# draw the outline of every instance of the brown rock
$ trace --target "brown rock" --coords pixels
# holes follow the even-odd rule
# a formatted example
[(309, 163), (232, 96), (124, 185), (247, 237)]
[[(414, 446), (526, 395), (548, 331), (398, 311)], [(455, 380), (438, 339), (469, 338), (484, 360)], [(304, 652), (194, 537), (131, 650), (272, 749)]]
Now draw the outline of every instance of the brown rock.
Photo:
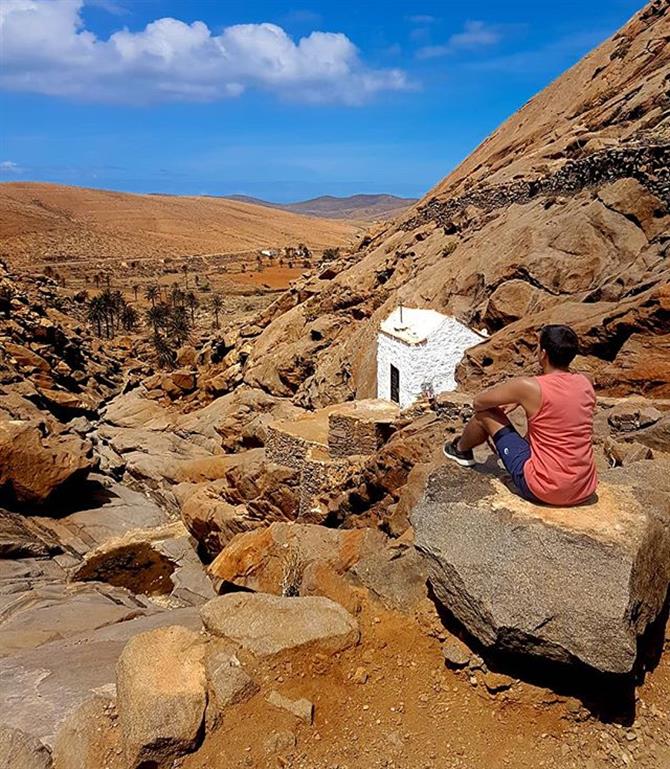
[(172, 384), (182, 392), (191, 392), (196, 388), (197, 380), (195, 371), (187, 369), (181, 369), (171, 373), (169, 378)]
[(177, 363), (184, 368), (192, 368), (196, 365), (197, 357), (197, 350), (191, 345), (185, 345), (178, 350), (177, 357)]
[(37, 739), (18, 729), (14, 729), (3, 725), (0, 728), (0, 769), (52, 769), (52, 759), (49, 750)]
[(215, 728), (219, 725), (224, 715), (225, 709), (233, 705), (246, 701), (259, 691), (258, 685), (245, 671), (236, 655), (229, 649), (222, 649), (213, 644), (207, 651), (205, 661), (205, 666), (208, 688), (208, 696), (206, 718), (208, 730)]
[(319, 597), (288, 598), (264, 594), (244, 593), (231, 593), (214, 599), (202, 607), (201, 615), (208, 632), (237, 644), (258, 657), (268, 656), (298, 648), (326, 653), (336, 653), (357, 643), (359, 636), (358, 626), (352, 616), (339, 605), (325, 598)]
[(173, 626), (144, 633), (132, 639), (125, 647), (117, 664), (117, 705), (127, 763), (133, 769), (141, 765), (151, 764), (161, 769), (170, 767), (174, 759), (194, 749), (200, 738), (207, 697), (204, 663), (205, 643), (200, 635), (180, 626)]
[(35, 422), (5, 420), (0, 422), (0, 489), (21, 504), (40, 504), (45, 502), (53, 492), (68, 482), (85, 477), (95, 465), (89, 443), (71, 435), (44, 434), (44, 427)]
[(304, 698), (293, 700), (274, 690), (267, 696), (267, 702), (275, 707), (288, 711), (297, 718), (311, 725), (313, 721), (314, 713), (314, 704), (310, 701)]
[(103, 766), (110, 769), (126, 769), (120, 731), (117, 727), (117, 717), (115, 696), (94, 695), (74, 710), (60, 727), (55, 740), (53, 752), (53, 769), (90, 769), (95, 766)]

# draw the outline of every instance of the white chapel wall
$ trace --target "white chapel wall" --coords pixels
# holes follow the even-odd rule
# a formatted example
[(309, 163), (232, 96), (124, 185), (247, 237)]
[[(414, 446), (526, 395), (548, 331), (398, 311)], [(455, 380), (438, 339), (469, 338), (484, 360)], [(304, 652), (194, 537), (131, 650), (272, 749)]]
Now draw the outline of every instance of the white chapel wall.
[(400, 407), (404, 408), (412, 404), (421, 394), (425, 385), (429, 383), (437, 393), (456, 389), (455, 370), (462, 358), (465, 350), (481, 341), (477, 334), (453, 319), (447, 319), (422, 343), (414, 345), (407, 344), (384, 333), (378, 334), (377, 361), (377, 397), (390, 401), (390, 365), (395, 365), (400, 371)]

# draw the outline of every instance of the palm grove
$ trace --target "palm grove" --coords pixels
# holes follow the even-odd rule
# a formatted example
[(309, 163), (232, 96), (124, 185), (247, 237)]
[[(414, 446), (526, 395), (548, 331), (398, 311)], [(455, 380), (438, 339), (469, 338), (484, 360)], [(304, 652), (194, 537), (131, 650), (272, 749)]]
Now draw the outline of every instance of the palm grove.
[[(136, 331), (142, 319), (151, 341), (156, 355), (158, 364), (163, 367), (171, 367), (175, 365), (178, 351), (189, 339), (196, 320), (195, 312), (200, 303), (194, 291), (184, 291), (176, 283), (169, 289), (163, 289), (154, 283), (146, 287), (144, 294), (149, 306), (142, 316), (133, 305), (128, 303), (120, 290), (112, 290), (109, 286), (97, 295), (91, 298), (88, 303), (88, 319), (99, 336), (111, 339), (120, 331), (129, 332)], [(219, 329), (219, 318), (224, 304), (219, 294), (214, 294), (210, 301), (210, 308), (213, 314), (215, 327)], [(134, 296), (137, 300), (137, 289)]]

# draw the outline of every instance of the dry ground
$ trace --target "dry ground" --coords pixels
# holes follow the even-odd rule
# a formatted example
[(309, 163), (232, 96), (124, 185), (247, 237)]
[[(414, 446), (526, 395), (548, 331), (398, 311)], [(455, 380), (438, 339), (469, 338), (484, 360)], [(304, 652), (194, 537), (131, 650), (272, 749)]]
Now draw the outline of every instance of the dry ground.
[(307, 217), (284, 211), (220, 198), (181, 196), (140, 195), (39, 183), (0, 183), (0, 213), (3, 219), (0, 234), (0, 257), (10, 258), (15, 268), (27, 260), (33, 267), (37, 261), (55, 257), (59, 259), (126, 259), (238, 252), (305, 243), (312, 249), (346, 245), (361, 229), (348, 222)]
[[(666, 638), (666, 657), (640, 688), (633, 726), (598, 721), (575, 698), (553, 694), (549, 689), (518, 682), (509, 690), (492, 694), (486, 688), (482, 672), (454, 672), (445, 668), (438, 640), (428, 637), (412, 619), (373, 608), (366, 608), (361, 618), (363, 642), (356, 648), (330, 658), (317, 655), (291, 655), (255, 673), (263, 689), (253, 699), (228, 711), (222, 727), (207, 738), (199, 752), (183, 761), (183, 769), (276, 769), (548, 769), (613, 769), (624, 766), (639, 769), (667, 769), (670, 765), (670, 662), (667, 655), (670, 633)], [(310, 727), (264, 701), (273, 688), (294, 699), (306, 697), (315, 703), (315, 724)], [(354, 681), (363, 672), (368, 676), (365, 684)]]

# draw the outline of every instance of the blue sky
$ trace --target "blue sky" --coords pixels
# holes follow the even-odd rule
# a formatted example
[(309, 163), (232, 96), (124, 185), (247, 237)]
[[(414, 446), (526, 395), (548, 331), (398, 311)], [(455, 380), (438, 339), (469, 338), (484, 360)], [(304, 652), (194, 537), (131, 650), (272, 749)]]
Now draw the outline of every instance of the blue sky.
[(626, 21), (642, 4), (640, 0), (560, 0), (551, 4), (527, 0), (460, 2), (377, 0), (307, 0), (303, 3), (262, 0), (3, 0), (0, 4), (1, 65), (0, 74), (0, 181), (38, 180), (130, 191), (188, 194), (247, 194), (282, 202), (321, 195), (381, 192), (418, 197), (444, 176), (508, 115)]

